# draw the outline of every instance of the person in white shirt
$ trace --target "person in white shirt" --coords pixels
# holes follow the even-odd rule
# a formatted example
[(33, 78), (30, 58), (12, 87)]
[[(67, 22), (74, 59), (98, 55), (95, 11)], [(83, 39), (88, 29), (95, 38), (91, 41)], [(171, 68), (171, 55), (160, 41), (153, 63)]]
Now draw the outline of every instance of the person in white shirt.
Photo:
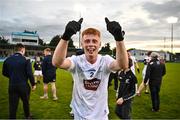
[(69, 22), (66, 26), (65, 31), (61, 38), (61, 39), (54, 52), (52, 61), (53, 65), (71, 72), (73, 77), (74, 82), (73, 89), (71, 106), (74, 114), (74, 118), (79, 120), (83, 119), (90, 120), (107, 120), (109, 111), (108, 106), (108, 78), (111, 71), (117, 71), (121, 69), (128, 68), (128, 61), (127, 52), (123, 41), (124, 37), (119, 23), (115, 21), (109, 21), (108, 18), (104, 18), (107, 26), (107, 29), (114, 37), (116, 41), (116, 59), (113, 59), (110, 55), (101, 56), (98, 52), (100, 48), (101, 44), (101, 36), (100, 31), (94, 28), (89, 28), (85, 29), (82, 33), (82, 37), (81, 44), (84, 51), (84, 54), (76, 56), (74, 55), (70, 57), (66, 58), (68, 45), (68, 41), (71, 37), (73, 35), (78, 31), (80, 31), (83, 19), (81, 18), (78, 22), (73, 20)]
[[(136, 74), (135, 70), (138, 69), (137, 70), (137, 72), (140, 73), (140, 71), (138, 63), (135, 57), (130, 54), (132, 53), (128, 52), (128, 56), (132, 61), (132, 66), (130, 68), (131, 70), (134, 74), (135, 76)], [(135, 69), (135, 68), (136, 68), (136, 69)]]
[(146, 55), (143, 62), (144, 62), (144, 67), (142, 73), (143, 80), (142, 81), (137, 91), (137, 95), (140, 96), (141, 92), (143, 89), (144, 87), (145, 89), (145, 94), (149, 94), (148, 87), (149, 80), (145, 85), (144, 82), (144, 81), (146, 73), (147, 66), (151, 59), (150, 54), (151, 56), (152, 51), (150, 51), (147, 53), (147, 57)]

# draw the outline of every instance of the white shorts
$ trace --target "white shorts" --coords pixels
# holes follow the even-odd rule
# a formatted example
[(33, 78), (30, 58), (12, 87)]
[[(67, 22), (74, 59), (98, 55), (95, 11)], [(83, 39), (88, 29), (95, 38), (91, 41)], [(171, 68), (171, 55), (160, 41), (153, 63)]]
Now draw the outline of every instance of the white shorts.
[(42, 76), (42, 71), (40, 70), (35, 70), (34, 73), (35, 76)]

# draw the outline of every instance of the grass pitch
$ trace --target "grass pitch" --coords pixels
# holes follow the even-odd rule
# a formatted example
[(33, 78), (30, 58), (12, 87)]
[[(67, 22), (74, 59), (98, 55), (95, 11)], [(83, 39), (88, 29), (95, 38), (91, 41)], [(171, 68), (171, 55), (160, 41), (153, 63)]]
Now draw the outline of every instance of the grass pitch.
[[(151, 111), (151, 103), (150, 94), (146, 94), (142, 93), (141, 97), (136, 96), (133, 101), (132, 108), (132, 118), (135, 119), (180, 119), (180, 63), (166, 63), (166, 67), (167, 71), (166, 75), (163, 78), (163, 82), (161, 87), (160, 98), (161, 102), (160, 107), (160, 112), (155, 113)], [(47, 100), (41, 100), (39, 97), (44, 94), (43, 93), (43, 85), (41, 80), (41, 83), (37, 85), (37, 89), (35, 91), (31, 92), (30, 105), (32, 115), (33, 113), (33, 118), (38, 119), (72, 119), (69, 114), (70, 110), (71, 110), (69, 106), (71, 100), (72, 88), (72, 78), (69, 72), (59, 69), (57, 71), (57, 79), (56, 83), (58, 100), (54, 102), (52, 99), (51, 88), (49, 85), (49, 99)], [(2, 75), (2, 63), (0, 63), (0, 119), (8, 119), (8, 79)], [(115, 90), (114, 92), (113, 87), (112, 85), (109, 89), (109, 107), (110, 111), (109, 118), (112, 119), (118, 119), (114, 112), (115, 106)], [(17, 118), (19, 119), (23, 119), (24, 117), (22, 103), (20, 100), (17, 113)], [(142, 79), (142, 74), (137, 73), (138, 83), (139, 84), (141, 83)], [(141, 63), (140, 66), (141, 72), (143, 67)]]

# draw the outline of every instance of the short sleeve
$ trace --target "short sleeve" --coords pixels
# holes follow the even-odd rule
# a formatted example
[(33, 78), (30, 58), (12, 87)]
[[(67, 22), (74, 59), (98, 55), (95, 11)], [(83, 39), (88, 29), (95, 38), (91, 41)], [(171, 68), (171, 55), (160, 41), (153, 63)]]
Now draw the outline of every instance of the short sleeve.
[(104, 56), (105, 62), (105, 63), (107, 66), (107, 70), (111, 72), (115, 72), (116, 71), (112, 71), (110, 68), (110, 64), (114, 61), (115, 61), (115, 59), (108, 55), (106, 55)]
[(77, 56), (73, 55), (73, 56), (66, 58), (70, 60), (72, 64), (71, 65), (69, 69), (67, 70), (71, 72), (74, 71), (76, 62), (77, 60)]

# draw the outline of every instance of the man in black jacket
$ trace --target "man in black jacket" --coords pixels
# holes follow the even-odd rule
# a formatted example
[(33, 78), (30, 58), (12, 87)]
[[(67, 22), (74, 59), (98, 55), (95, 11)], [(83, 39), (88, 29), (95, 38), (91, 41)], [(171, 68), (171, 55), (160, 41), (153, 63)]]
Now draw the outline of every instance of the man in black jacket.
[(132, 72), (130, 68), (132, 65), (132, 60), (133, 59), (129, 58), (129, 68), (124, 69), (119, 72), (119, 76), (118, 77), (120, 81), (120, 85), (119, 86), (117, 99), (116, 103), (116, 107), (115, 112), (118, 117), (122, 119), (131, 119), (131, 106), (132, 98), (135, 97), (136, 93), (137, 85), (137, 79), (133, 72)]
[(17, 52), (13, 55), (9, 57), (4, 61), (3, 66), (2, 72), (4, 76), (8, 77), (9, 79), (9, 118), (11, 119), (15, 119), (16, 117), (16, 113), (18, 105), (19, 99), (20, 97), (23, 102), (23, 106), (25, 115), (26, 118), (30, 118), (30, 110), (29, 103), (30, 91), (30, 87), (28, 83), (28, 79), (29, 79), (32, 87), (32, 90), (36, 90), (34, 89), (36, 88), (31, 65), (30, 60), (25, 60), (27, 59), (23, 56), (25, 53), (25, 49), (24, 45), (20, 44), (18, 44), (15, 47), (15, 51)]
[(160, 100), (159, 95), (162, 79), (162, 78), (166, 73), (166, 71), (165, 64), (160, 62), (160, 60), (158, 58), (159, 54), (155, 52), (152, 52), (151, 55), (151, 61), (149, 63), (147, 67), (146, 74), (144, 81), (145, 85), (149, 78), (149, 86), (151, 94), (152, 106), (152, 111), (156, 112), (159, 111)]
[(46, 48), (44, 51), (44, 54), (45, 56), (43, 60), (42, 67), (43, 80), (44, 86), (44, 95), (39, 98), (44, 99), (48, 99), (48, 83), (52, 84), (51, 85), (53, 96), (53, 100), (57, 100), (58, 99), (56, 93), (56, 88), (55, 84), (56, 78), (56, 66), (55, 68), (52, 64), (52, 59), (51, 50), (50, 48)]

